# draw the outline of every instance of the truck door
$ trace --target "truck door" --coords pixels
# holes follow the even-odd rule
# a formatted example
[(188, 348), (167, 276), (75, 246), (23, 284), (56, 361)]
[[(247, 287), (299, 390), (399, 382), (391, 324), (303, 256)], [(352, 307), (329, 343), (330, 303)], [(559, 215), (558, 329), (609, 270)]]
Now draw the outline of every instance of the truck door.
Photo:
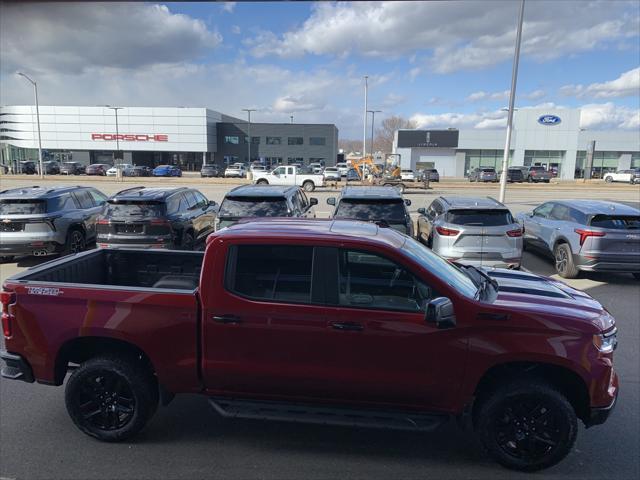
[[(228, 246), (221, 245), (213, 271), (225, 273), (210, 276), (211, 282), (203, 291), (202, 352), (203, 363), (202, 370), (206, 391), (211, 394), (230, 393), (241, 397), (270, 398), (275, 396), (290, 397), (319, 397), (329, 390), (326, 381), (339, 374), (340, 360), (333, 357), (331, 342), (334, 332), (328, 325), (338, 317), (338, 306), (325, 306), (324, 272), (312, 266), (326, 263), (323, 249), (317, 249), (312, 245), (295, 245), (275, 243), (270, 245), (239, 244)], [(208, 275), (206, 267), (203, 276)]]
[(309, 399), (364, 404), (417, 405), (427, 408), (445, 407), (448, 396), (460, 386), (466, 355), (466, 343), (459, 329), (439, 330), (424, 321), (425, 302), (437, 293), (400, 266), (381, 256), (361, 252), (303, 245), (239, 245), (228, 249), (228, 260), (218, 264), (215, 271), (225, 271), (226, 281), (220, 281), (203, 300), (203, 376), (208, 393), (257, 398)]
[(285, 180), (285, 185), (295, 185), (296, 183), (296, 171), (295, 167), (292, 166), (288, 166), (284, 168), (286, 168), (286, 172), (284, 176)]

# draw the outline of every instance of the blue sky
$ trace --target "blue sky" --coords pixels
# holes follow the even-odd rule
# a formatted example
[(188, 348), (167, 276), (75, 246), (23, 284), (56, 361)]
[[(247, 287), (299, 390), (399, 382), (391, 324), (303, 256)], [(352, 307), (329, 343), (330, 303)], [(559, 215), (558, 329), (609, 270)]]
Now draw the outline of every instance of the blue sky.
[[(518, 2), (502, 1), (310, 3), (304, 2), (155, 3), (66, 5), (54, 4), (3, 4), (0, 27), (0, 104), (30, 103), (30, 91), (14, 74), (20, 69), (38, 77), (43, 104), (109, 104), (164, 106), (204, 106), (240, 117), (246, 107), (256, 108), (255, 121), (287, 122), (292, 113), (296, 121), (337, 123), (342, 138), (359, 138), (362, 129), (363, 75), (370, 75), (369, 107), (384, 111), (375, 118), (401, 114), (424, 127), (501, 128), (505, 120), (500, 108), (507, 104)], [(636, 1), (527, 1), (516, 106), (581, 107), (583, 124), (589, 128), (640, 129), (640, 3)]]

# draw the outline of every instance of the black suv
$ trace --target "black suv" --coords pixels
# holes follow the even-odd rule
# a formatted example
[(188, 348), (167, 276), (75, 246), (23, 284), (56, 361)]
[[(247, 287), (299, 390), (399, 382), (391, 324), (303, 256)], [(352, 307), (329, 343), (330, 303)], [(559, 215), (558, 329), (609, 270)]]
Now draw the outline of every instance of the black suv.
[(259, 185), (244, 185), (235, 188), (227, 193), (220, 206), (216, 229), (227, 227), (243, 219), (261, 217), (301, 217), (316, 218), (312, 207), (318, 203), (316, 198), (308, 198), (301, 187), (293, 186)]
[(403, 199), (402, 195), (396, 188), (388, 186), (345, 186), (338, 199), (331, 197), (327, 199), (327, 203), (336, 207), (331, 218), (358, 220), (372, 222), (382, 226), (387, 226), (413, 237), (413, 223), (406, 207), (411, 205), (411, 200)]
[(203, 178), (208, 177), (218, 177), (222, 176), (218, 166), (214, 165), (203, 165), (200, 172), (200, 176)]
[(156, 188), (134, 187), (119, 192), (108, 199), (97, 222), (97, 242), (99, 247), (122, 248), (158, 248), (191, 250), (204, 243), (207, 235), (213, 232), (217, 209), (216, 202), (210, 201), (198, 190), (184, 187), (176, 188)]

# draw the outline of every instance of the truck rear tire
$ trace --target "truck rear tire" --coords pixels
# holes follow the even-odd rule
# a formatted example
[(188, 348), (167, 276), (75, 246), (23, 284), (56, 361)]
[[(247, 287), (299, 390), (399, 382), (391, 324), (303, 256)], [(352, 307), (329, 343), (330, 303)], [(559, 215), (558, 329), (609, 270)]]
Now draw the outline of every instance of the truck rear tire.
[(303, 190), (307, 192), (313, 192), (315, 189), (315, 184), (311, 181), (305, 181), (302, 186)]
[(507, 468), (523, 471), (535, 471), (547, 468), (558, 463), (571, 451), (577, 436), (577, 417), (572, 406), (564, 395), (546, 383), (535, 379), (527, 381), (517, 381), (501, 387), (480, 399), (481, 404), (476, 416), (476, 430), (484, 446), (492, 458)]
[(132, 357), (108, 356), (94, 357), (85, 362), (72, 374), (67, 383), (65, 393), (65, 401), (68, 413), (78, 428), (86, 434), (102, 441), (115, 442), (130, 438), (142, 430), (156, 411), (158, 403), (158, 387), (153, 374), (138, 360)]

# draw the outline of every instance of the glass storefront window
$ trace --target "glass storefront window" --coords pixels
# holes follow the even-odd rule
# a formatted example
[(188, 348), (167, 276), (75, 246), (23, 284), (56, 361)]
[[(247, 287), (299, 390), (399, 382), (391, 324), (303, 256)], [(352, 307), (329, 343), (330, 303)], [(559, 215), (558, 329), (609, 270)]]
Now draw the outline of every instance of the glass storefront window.
[(552, 172), (554, 176), (558, 177), (561, 173), (562, 162), (564, 158), (565, 152), (563, 151), (539, 150), (526, 150), (524, 157), (524, 166), (543, 166), (548, 170)]
[(233, 144), (238, 145), (239, 143), (239, 137), (237, 136), (225, 136), (224, 139), (224, 143), (229, 144)]
[[(467, 150), (465, 158), (465, 176), (468, 176), (473, 169), (481, 167), (492, 167), (499, 171), (502, 169), (503, 154), (503, 150)], [(513, 155), (513, 150), (511, 150), (509, 157), (509, 165), (512, 161)]]
[(631, 162), (630, 167), (633, 168), (640, 168), (640, 152), (635, 152), (637, 153), (632, 153), (631, 158)]

